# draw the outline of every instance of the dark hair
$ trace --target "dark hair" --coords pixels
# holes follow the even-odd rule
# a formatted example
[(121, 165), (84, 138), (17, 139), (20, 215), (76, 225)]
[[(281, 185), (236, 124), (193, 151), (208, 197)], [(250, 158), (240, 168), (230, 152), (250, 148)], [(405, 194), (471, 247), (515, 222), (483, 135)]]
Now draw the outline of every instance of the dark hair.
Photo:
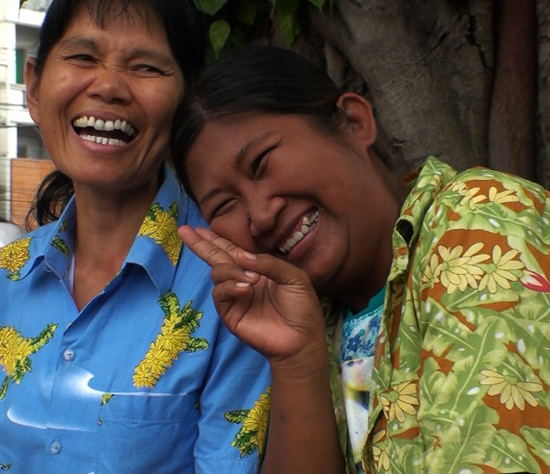
[[(63, 35), (80, 8), (87, 8), (91, 19), (101, 28), (112, 19), (127, 14), (131, 7), (146, 21), (154, 21), (148, 14), (153, 11), (162, 24), (173, 55), (186, 79), (193, 77), (204, 63), (205, 46), (203, 32), (198, 15), (190, 0), (53, 0), (46, 13), (39, 35), (39, 44), (36, 52), (34, 73), (38, 76), (41, 74), (50, 52)], [(42, 183), (26, 219), (27, 228), (34, 216), (39, 226), (57, 219), (74, 192), (72, 180), (57, 170), (49, 174)]]
[(231, 52), (205, 69), (187, 92), (177, 111), (173, 124), (172, 139), (172, 154), (177, 175), (190, 195), (192, 195), (185, 168), (185, 157), (205, 124), (209, 121), (236, 114), (253, 111), (277, 114), (292, 114), (306, 117), (315, 125), (326, 131), (336, 134), (342, 129), (341, 111), (336, 104), (342, 92), (325, 73), (303, 57), (287, 49), (269, 46), (249, 46)]

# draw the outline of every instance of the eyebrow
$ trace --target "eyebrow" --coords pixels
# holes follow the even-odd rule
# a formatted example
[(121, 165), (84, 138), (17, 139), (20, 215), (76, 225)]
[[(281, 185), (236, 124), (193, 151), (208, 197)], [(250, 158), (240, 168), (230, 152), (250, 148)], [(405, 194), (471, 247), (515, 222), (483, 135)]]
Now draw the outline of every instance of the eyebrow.
[[(167, 67), (175, 65), (175, 62), (172, 57), (158, 50), (143, 48), (132, 48), (127, 53), (127, 57), (140, 57), (152, 59), (159, 61)], [(72, 36), (67, 38), (60, 43), (60, 47), (82, 47), (96, 50), (99, 49), (96, 42), (92, 39), (87, 37)]]
[[(250, 148), (256, 146), (275, 133), (272, 131), (268, 131), (257, 136), (247, 141), (241, 148), (238, 152), (236, 156), (234, 164), (234, 168), (239, 168), (249, 152)], [(207, 192), (198, 202), (199, 206), (201, 206), (209, 199), (214, 195), (220, 192), (220, 188), (214, 188)]]

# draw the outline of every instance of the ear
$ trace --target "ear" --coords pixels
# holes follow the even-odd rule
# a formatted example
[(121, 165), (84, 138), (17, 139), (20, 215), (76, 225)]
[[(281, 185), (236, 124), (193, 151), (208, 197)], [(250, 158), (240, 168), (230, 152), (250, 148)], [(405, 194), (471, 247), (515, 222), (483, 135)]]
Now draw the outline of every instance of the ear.
[(25, 79), (26, 89), (27, 103), (31, 117), (36, 124), (40, 126), (39, 107), (39, 94), (40, 78), (35, 74), (36, 66), (36, 58), (30, 58), (27, 62), (25, 68)]
[(374, 143), (376, 138), (376, 126), (371, 105), (366, 99), (359, 95), (351, 92), (346, 92), (340, 96), (337, 102), (337, 106), (343, 111), (344, 116), (351, 131), (355, 135), (364, 143), (367, 148), (371, 147)]

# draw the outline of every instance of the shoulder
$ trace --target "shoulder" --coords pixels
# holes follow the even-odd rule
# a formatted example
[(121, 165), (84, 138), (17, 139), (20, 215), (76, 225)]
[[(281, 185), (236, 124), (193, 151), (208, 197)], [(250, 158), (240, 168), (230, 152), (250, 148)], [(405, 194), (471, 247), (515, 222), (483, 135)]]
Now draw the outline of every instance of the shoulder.
[(522, 208), (533, 206), (540, 209), (540, 206), (545, 204), (548, 197), (547, 191), (540, 185), (517, 176), (480, 167), (459, 172), (441, 191), (436, 198), (436, 202), (457, 202), (461, 208), (465, 203), (470, 211), (475, 211), (478, 206), (489, 205), (504, 205), (514, 210), (514, 203), (522, 203)]

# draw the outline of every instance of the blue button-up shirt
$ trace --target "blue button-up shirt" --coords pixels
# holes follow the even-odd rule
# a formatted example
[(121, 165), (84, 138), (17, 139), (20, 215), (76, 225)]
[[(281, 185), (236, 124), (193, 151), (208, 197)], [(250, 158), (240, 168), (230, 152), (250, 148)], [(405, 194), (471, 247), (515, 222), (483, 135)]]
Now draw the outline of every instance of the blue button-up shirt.
[(256, 473), (267, 427), (269, 370), (265, 359), (233, 336), (218, 318), (210, 295), (212, 288), (208, 266), (183, 246), (175, 231), (183, 222), (195, 226), (205, 226), (194, 204), (185, 196), (170, 170), (166, 169), (166, 177), (117, 276), (79, 312), (71, 295), (69, 271), (73, 254), (76, 211), (74, 201), (69, 204), (58, 222), (40, 228), (0, 250), (0, 468), (19, 473), (159, 472)]

